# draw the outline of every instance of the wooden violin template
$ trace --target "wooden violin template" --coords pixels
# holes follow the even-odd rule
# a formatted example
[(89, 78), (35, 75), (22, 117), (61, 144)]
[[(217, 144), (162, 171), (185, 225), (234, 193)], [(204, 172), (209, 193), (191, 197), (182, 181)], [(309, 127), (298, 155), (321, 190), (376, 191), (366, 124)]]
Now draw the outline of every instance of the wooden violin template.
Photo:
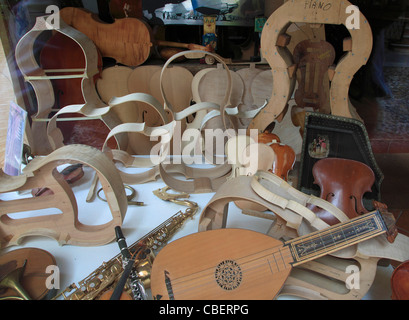
[[(42, 48), (40, 56), (40, 66), (45, 70), (61, 70), (53, 75), (68, 75), (71, 73), (63, 70), (80, 70), (86, 68), (86, 60), (82, 49), (75, 40), (57, 31)], [(99, 149), (101, 148), (110, 129), (100, 120), (96, 119), (90, 119), (86, 121), (71, 119), (81, 116), (78, 114), (68, 114), (60, 118), (72, 118), (68, 121), (59, 121), (58, 126), (64, 137), (64, 144), (84, 144), (92, 146)], [(54, 91), (55, 101), (54, 110), (59, 110), (64, 107), (69, 105), (85, 103), (82, 88), (82, 78), (77, 78), (61, 77), (60, 79), (56, 78), (51, 80)], [(102, 58), (98, 53), (98, 70), (102, 72)], [(94, 77), (94, 82), (101, 76), (98, 72)], [(92, 130), (92, 134), (87, 133), (88, 130)]]
[(343, 248), (389, 232), (389, 228), (394, 229), (394, 225), (386, 226), (379, 211), (375, 211), (366, 215), (315, 233), (288, 241), (284, 243), (263, 234), (248, 230), (234, 229), (221, 229), (197, 233), (175, 241), (163, 248), (154, 261), (152, 269), (151, 286), (153, 297), (158, 300), (178, 300), (182, 299), (199, 300), (221, 299), (225, 300), (242, 299), (273, 299), (279, 292), (294, 266), (299, 265)]
[[(4, 193), (29, 190), (37, 188), (49, 188), (53, 193), (37, 197), (0, 201), (0, 243), (2, 248), (19, 244), (24, 237), (35, 235), (40, 236), (46, 236), (57, 240), (60, 245), (68, 244), (83, 246), (100, 245), (108, 243), (115, 239), (114, 226), (121, 226), (127, 210), (127, 201), (124, 186), (116, 168), (110, 159), (99, 150), (85, 145), (70, 145), (58, 149), (46, 157), (33, 159), (25, 169), (23, 175), (12, 177), (1, 172), (0, 177), (1, 184), (0, 192)], [(81, 163), (94, 169), (102, 186), (112, 214), (112, 220), (102, 225), (92, 226), (80, 222), (78, 216), (78, 206), (74, 193), (62, 175), (57, 172), (57, 167), (66, 163), (71, 164)], [(42, 210), (50, 208), (55, 208), (61, 211), (61, 214), (53, 215), (32, 216), (24, 218), (12, 217), (9, 214), (31, 211)]]
[[(325, 12), (321, 6), (308, 6), (304, 0), (285, 1), (268, 19), (263, 29), (261, 41), (261, 52), (271, 67), (274, 85), (269, 103), (263, 111), (259, 113), (250, 124), (248, 129), (257, 129), (262, 132), (279, 116), (292, 96), (296, 79), (294, 70), (296, 66), (293, 55), (287, 48), (290, 38), (286, 32), (291, 23), (336, 24), (341, 24), (345, 25), (348, 20), (347, 8), (352, 3), (342, 0), (335, 0), (327, 4)], [(330, 97), (329, 96), (331, 112), (334, 115), (350, 118), (356, 117), (356, 113), (352, 110), (348, 95), (349, 87), (355, 73), (368, 62), (372, 49), (372, 31), (366, 18), (360, 12), (360, 28), (350, 29), (352, 45), (348, 49), (345, 55), (338, 63), (335, 68), (330, 67), (327, 71), (331, 82)]]
[[(88, 37), (61, 21), (60, 28), (55, 31), (69, 38), (68, 43), (64, 37), (56, 36), (51, 41), (56, 41), (64, 47), (73, 41), (78, 45), (73, 50), (77, 58), (82, 51), (82, 57), (77, 61), (73, 61), (70, 55), (67, 70), (58, 58), (53, 56), (53, 61), (47, 61), (48, 65), (53, 68), (58, 65), (58, 69), (45, 69), (37, 63), (34, 53), (34, 48), (40, 35), (48, 30), (46, 24), (46, 17), (38, 17), (33, 28), (22, 37), (16, 46), (15, 55), (18, 66), (26, 81), (31, 84), (35, 92), (37, 100), (37, 113), (31, 116), (31, 136), (36, 138), (29, 142), (34, 155), (46, 155), (59, 147), (63, 146), (64, 135), (61, 131), (49, 117), (52, 111), (56, 111), (64, 113), (80, 113), (86, 116), (87, 121), (97, 112), (96, 118), (103, 121), (106, 126), (110, 129), (121, 123), (114, 113), (105, 113), (100, 117), (98, 111), (106, 106), (100, 99), (96, 91), (94, 80), (99, 75), (98, 63), (99, 59), (98, 50)], [(72, 107), (64, 105), (78, 99), (85, 101), (75, 112), (64, 112), (65, 108)], [(45, 50), (43, 58), (50, 54), (50, 49), (47, 44)], [(127, 142), (120, 141), (122, 137), (116, 137), (118, 143), (121, 147)], [(64, 84), (59, 83), (56, 87), (56, 80), (64, 80)], [(57, 105), (64, 108), (52, 110)], [(77, 78), (79, 82), (70, 82)], [(66, 88), (65, 81), (70, 84)], [(81, 63), (85, 59), (85, 66)], [(76, 86), (80, 84), (80, 89)], [(56, 122), (58, 118), (54, 117)]]

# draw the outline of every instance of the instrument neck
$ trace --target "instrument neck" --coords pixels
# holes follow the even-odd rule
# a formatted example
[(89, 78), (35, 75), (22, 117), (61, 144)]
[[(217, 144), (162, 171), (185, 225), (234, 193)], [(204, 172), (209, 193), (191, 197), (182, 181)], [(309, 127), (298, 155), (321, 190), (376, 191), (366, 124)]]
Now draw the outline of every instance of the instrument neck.
[(285, 242), (285, 245), (288, 246), (294, 259), (293, 267), (311, 260), (315, 259), (377, 236), (387, 232), (388, 230), (379, 211), (374, 211), (329, 228), (322, 231), (316, 232)]

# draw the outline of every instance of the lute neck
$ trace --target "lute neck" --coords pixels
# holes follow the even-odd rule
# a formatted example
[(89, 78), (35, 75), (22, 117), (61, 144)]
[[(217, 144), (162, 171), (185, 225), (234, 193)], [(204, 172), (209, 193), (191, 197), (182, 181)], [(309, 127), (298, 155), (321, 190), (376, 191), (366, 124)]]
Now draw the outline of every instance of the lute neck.
[(285, 245), (289, 247), (294, 260), (293, 267), (309, 261), (337, 251), (360, 242), (377, 236), (387, 232), (388, 229), (383, 220), (381, 213), (378, 210), (350, 220), (346, 222), (338, 224), (322, 231), (316, 232), (285, 242)]

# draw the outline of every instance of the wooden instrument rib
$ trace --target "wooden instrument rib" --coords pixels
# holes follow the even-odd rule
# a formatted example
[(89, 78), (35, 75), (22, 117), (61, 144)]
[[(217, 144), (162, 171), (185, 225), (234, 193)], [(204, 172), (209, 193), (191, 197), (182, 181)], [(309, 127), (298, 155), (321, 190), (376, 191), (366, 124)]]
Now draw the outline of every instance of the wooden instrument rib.
[(368, 214), (320, 231), (282, 243), (278, 240), (254, 231), (237, 229), (220, 229), (197, 233), (175, 241), (164, 248), (157, 256), (152, 267), (151, 285), (153, 297), (160, 300), (171, 299), (193, 299), (208, 300), (221, 299), (225, 300), (242, 299), (273, 299), (279, 292), (293, 267), (379, 235), (389, 231), (384, 222), (378, 210)]

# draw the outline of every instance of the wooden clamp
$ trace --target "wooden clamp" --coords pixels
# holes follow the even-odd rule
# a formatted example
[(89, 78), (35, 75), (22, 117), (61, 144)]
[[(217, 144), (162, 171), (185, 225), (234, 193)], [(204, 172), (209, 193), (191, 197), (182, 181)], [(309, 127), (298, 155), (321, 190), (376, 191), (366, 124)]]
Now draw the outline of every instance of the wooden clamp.
[[(0, 201), (0, 242), (2, 248), (19, 244), (22, 238), (34, 235), (52, 237), (61, 245), (67, 244), (81, 246), (94, 246), (106, 244), (115, 239), (114, 226), (121, 226), (127, 210), (127, 201), (124, 187), (120, 175), (111, 160), (99, 150), (85, 145), (68, 145), (55, 151), (46, 157), (36, 158), (26, 167), (22, 175), (13, 177), (1, 172), (0, 181), (0, 193), (30, 190), (36, 188), (47, 187), (53, 191), (53, 195), (6, 201)], [(56, 168), (67, 163), (81, 163), (94, 169), (102, 185), (112, 216), (112, 220), (106, 224), (95, 226), (85, 225), (78, 220), (78, 209), (75, 195), (64, 178), (59, 175)], [(13, 219), (7, 214), (45, 209), (56, 208), (61, 210), (62, 214), (33, 217), (22, 219)]]

